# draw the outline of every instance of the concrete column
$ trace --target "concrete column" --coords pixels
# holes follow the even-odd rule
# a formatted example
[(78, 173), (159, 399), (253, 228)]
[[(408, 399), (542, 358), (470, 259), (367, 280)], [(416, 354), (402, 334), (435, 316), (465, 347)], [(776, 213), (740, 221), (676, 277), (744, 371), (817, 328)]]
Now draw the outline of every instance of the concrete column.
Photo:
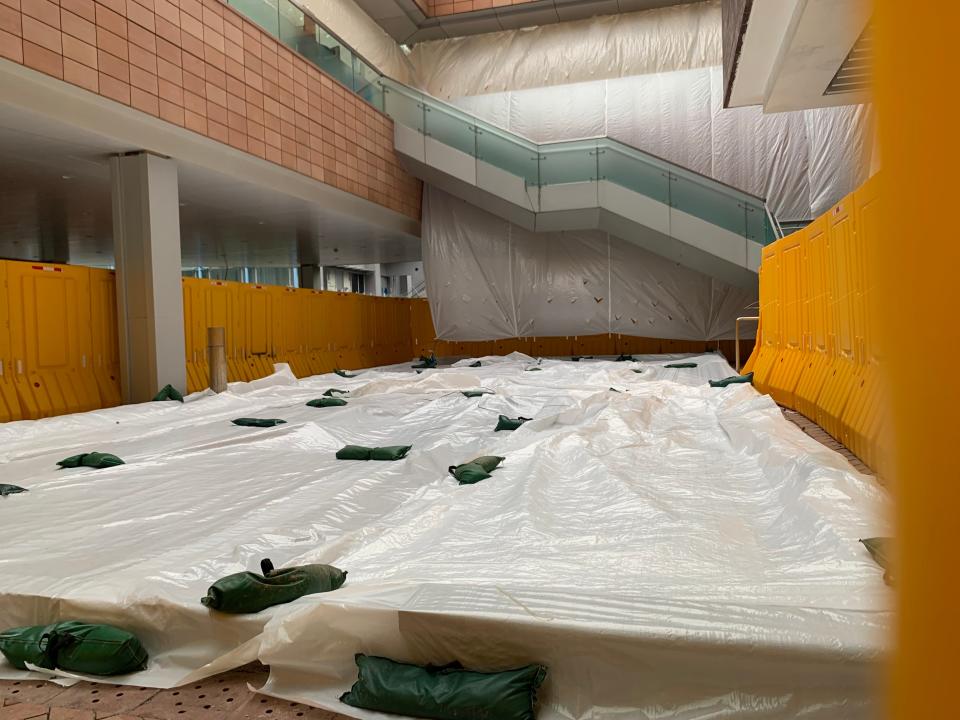
[(382, 286), (381, 265), (379, 264), (372, 264), (371, 266), (373, 274), (372, 285), (372, 289), (367, 291), (368, 293), (376, 296), (382, 296)]
[(323, 270), (322, 266), (306, 264), (300, 266), (300, 287), (318, 290), (325, 289), (323, 285)]
[(182, 289), (178, 183), (177, 168), (174, 161), (144, 152), (111, 157), (114, 247), (117, 277), (117, 293), (122, 393), (125, 402), (140, 402), (150, 400), (160, 388), (169, 383), (182, 392), (186, 392), (185, 346)]

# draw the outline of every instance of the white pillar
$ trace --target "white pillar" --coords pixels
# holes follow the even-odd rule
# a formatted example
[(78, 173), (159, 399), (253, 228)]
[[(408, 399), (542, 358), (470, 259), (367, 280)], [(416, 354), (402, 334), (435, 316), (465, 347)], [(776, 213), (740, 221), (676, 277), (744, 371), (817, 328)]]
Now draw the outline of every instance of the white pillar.
[(165, 384), (170, 384), (182, 392), (186, 391), (185, 348), (177, 167), (173, 160), (142, 152), (111, 158), (114, 249), (115, 253), (122, 392), (125, 403), (149, 401)]
[(382, 296), (382, 286), (381, 265), (378, 263), (370, 265), (372, 269), (373, 275), (372, 289), (371, 294), (378, 296)]

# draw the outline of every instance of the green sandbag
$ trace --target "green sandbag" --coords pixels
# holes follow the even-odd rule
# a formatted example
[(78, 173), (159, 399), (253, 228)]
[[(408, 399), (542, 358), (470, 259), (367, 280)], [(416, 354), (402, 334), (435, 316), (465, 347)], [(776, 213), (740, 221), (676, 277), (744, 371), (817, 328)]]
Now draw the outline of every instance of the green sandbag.
[(461, 485), (466, 484), (472, 484), (491, 477), (490, 473), (499, 466), (505, 458), (500, 456), (481, 456), (469, 462), (456, 466), (451, 466), (447, 469), (458, 481)]
[(377, 461), (396, 461), (404, 458), (413, 446), (410, 445), (403, 445), (399, 446), (389, 446), (372, 448), (370, 459)]
[(238, 418), (231, 421), (233, 424), (245, 427), (257, 427), (262, 428), (273, 427), (282, 424), (286, 424), (286, 421), (281, 419), (259, 418)]
[(372, 448), (354, 445), (347, 445), (336, 452), (336, 458), (342, 460), (371, 460)]
[(346, 460), (368, 460), (391, 461), (403, 459), (412, 447), (411, 445), (395, 446), (390, 446), (371, 448), (363, 446), (352, 445), (348, 445), (337, 451), (336, 455), (337, 459)]
[(171, 385), (167, 384), (153, 397), (152, 401), (165, 401), (169, 400), (183, 402), (183, 395), (175, 388)]
[(116, 456), (108, 453), (94, 452), (76, 455), (66, 458), (56, 463), (62, 468), (88, 467), (98, 469), (102, 469), (125, 464), (123, 460)]
[(482, 365), (481, 361), (478, 360), (468, 365), (472, 368), (481, 367)]
[(884, 570), (884, 574), (883, 578), (886, 584), (890, 585), (893, 581), (892, 558), (893, 550), (892, 552), (893, 539), (888, 537), (875, 537), (859, 540), (869, 552), (873, 560)]
[(340, 398), (328, 397), (322, 397), (310, 401), (306, 403), (307, 406), (319, 408), (344, 406), (347, 405), (347, 401)]
[(744, 375), (737, 375), (728, 377), (721, 380), (710, 380), (709, 383), (710, 387), (721, 388), (726, 387), (732, 384), (752, 383), (753, 375), (753, 371)]
[(75, 621), (62, 621), (54, 624), (10, 629), (0, 633), (0, 650), (11, 664), (20, 669), (27, 669), (25, 663), (51, 669), (57, 668), (68, 671), (101, 676), (121, 675), (144, 669), (147, 665), (148, 655), (138, 638), (132, 634), (119, 628), (101, 624), (91, 624)]
[(532, 419), (528, 418), (520, 417), (512, 419), (504, 415), (499, 415), (497, 424), (494, 430), (495, 432), (500, 431), (512, 431), (518, 429), (523, 424)]
[(628, 355), (620, 354), (616, 359), (617, 362), (629, 361), (632, 362), (636, 361), (632, 355)]
[(205, 597), (201, 598), (201, 603), (211, 609), (234, 614), (255, 613), (272, 606), (287, 603), (306, 595), (334, 591), (344, 584), (347, 572), (327, 564), (312, 564), (276, 569), (268, 559), (261, 563), (262, 575), (251, 572), (235, 573), (219, 579), (209, 588)]
[(487, 390), (472, 390), (468, 391), (462, 391), (463, 396), (469, 398), (473, 398), (480, 397), (486, 394), (494, 394), (493, 391)]
[(425, 369), (436, 368), (438, 363), (436, 357), (432, 354), (429, 358), (424, 356), (420, 356), (419, 360), (422, 361), (417, 364), (410, 366), (414, 369)]
[(19, 486), (8, 484), (0, 483), (0, 497), (4, 497), (8, 495), (16, 494), (26, 492), (28, 492), (28, 490)]
[(333, 388), (329, 388), (331, 389), (326, 390), (322, 395), (326, 397), (332, 397), (336, 394), (349, 394), (350, 391)]
[(684, 369), (693, 368), (697, 367), (697, 363), (689, 362), (682, 362), (669, 364), (663, 366), (664, 368), (679, 369)]
[(357, 374), (351, 374), (341, 369), (334, 369), (334, 373), (341, 377), (348, 378), (352, 378), (357, 377)]
[(347, 693), (340, 697), (341, 702), (355, 707), (395, 714), (440, 720), (534, 720), (537, 690), (546, 678), (547, 668), (540, 665), (530, 665), (515, 669), (496, 672), (483, 672), (465, 669), (458, 663), (441, 666), (420, 666), (398, 662), (385, 658), (360, 654), (354, 656), (358, 669), (358, 679)]

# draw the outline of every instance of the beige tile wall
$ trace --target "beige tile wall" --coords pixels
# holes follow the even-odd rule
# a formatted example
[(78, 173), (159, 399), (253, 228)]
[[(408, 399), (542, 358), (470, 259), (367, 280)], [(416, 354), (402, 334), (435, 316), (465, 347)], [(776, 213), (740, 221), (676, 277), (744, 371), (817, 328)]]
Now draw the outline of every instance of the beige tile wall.
[(0, 56), (86, 89), (415, 218), (420, 219), (421, 183), (403, 170), (393, 149), (393, 126), (391, 120), (219, 0), (0, 0)]

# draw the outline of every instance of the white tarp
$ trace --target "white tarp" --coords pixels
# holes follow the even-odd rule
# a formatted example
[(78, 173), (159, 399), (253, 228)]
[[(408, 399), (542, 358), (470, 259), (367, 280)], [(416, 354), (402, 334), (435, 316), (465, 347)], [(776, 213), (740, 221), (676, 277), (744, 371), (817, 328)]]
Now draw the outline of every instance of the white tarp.
[(603, 136), (608, 136), (766, 199), (780, 220), (810, 220), (827, 211), (832, 205), (864, 182), (875, 168), (875, 124), (873, 106), (849, 106), (765, 115), (760, 107), (722, 109), (722, 71), (719, 66), (692, 69), (514, 91), (453, 99), (453, 104), (489, 122), (540, 143)]
[[(416, 375), (406, 367), (362, 372), (353, 380), (327, 375), (297, 381), (284, 366), (273, 376), (219, 395), (194, 395), (185, 403), (149, 403), (51, 419), (0, 425), (0, 480), (28, 487), (29, 492), (0, 499), (0, 628), (67, 618), (114, 623), (139, 634), (152, 656), (148, 669), (119, 682), (166, 688), (258, 658), (272, 668), (265, 692), (360, 717), (382, 718), (345, 707), (336, 698), (356, 677), (352, 654), (361, 651), (407, 660), (495, 668), (536, 661), (550, 666), (539, 720), (621, 720), (625, 718), (869, 720), (877, 716), (876, 679), (889, 625), (891, 592), (857, 538), (888, 534), (885, 491), (784, 419), (773, 401), (744, 384), (713, 390), (705, 382), (733, 372), (719, 354), (699, 356), (695, 370), (665, 370), (663, 355), (637, 363), (541, 361), (542, 372), (524, 372), (538, 361), (518, 354)], [(264, 556), (278, 565), (328, 561), (350, 572), (345, 587), (249, 616), (216, 615), (198, 603), (210, 583), (224, 574), (255, 568)], [(333, 453), (346, 443), (414, 445), (406, 460), (390, 463), (337, 461)], [(446, 468), (485, 453), (507, 457), (490, 480), (458, 487)], [(116, 453), (128, 464), (103, 470), (55, 470), (57, 459), (94, 449)], [(354, 390), (345, 408), (316, 409), (303, 406), (330, 386)], [(267, 429), (234, 427), (228, 420), (240, 416), (284, 418), (287, 424)], [(491, 431), (500, 414), (535, 418), (512, 434)], [(460, 391), (482, 387), (496, 393), (469, 400)], [(24, 677), (2, 660), (0, 677)]]
[(529, 28), (418, 43), (409, 55), (423, 90), (440, 99), (445, 99), (611, 78), (717, 65), (722, 62), (720, 1), (712, 0), (646, 11), (598, 16), (582, 20)]
[[(428, 295), (437, 338), (453, 340), (482, 340), (513, 337), (572, 336), (611, 333), (666, 339), (709, 340), (733, 337), (736, 316), (755, 314), (757, 292), (732, 286), (668, 260), (631, 243), (598, 230), (551, 232), (531, 232), (428, 185), (424, 190), (422, 243)], [(742, 337), (752, 337), (755, 327), (742, 328)]]

